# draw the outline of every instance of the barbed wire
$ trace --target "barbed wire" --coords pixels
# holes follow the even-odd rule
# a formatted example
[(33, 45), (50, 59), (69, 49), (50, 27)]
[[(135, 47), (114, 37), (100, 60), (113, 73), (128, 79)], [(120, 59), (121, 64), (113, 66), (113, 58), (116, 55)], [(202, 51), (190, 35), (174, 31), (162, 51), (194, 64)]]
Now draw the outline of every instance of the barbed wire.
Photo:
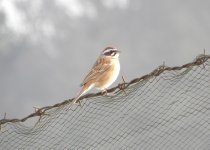
[[(139, 78), (136, 78), (132, 80), (129, 82), (125, 82), (123, 75), (122, 77), (123, 83), (120, 83), (116, 86), (112, 88), (107, 90), (107, 93), (116, 93), (120, 91), (122, 91), (126, 94), (127, 93), (123, 90), (134, 84), (139, 82), (147, 80), (153, 77), (156, 77), (163, 73), (165, 71), (176, 71), (186, 68), (190, 68), (190, 67), (203, 65), (203, 68), (205, 68), (205, 63), (209, 58), (210, 60), (210, 55), (206, 55), (204, 50), (204, 54), (197, 56), (195, 60), (193, 62), (182, 65), (183, 66), (167, 67), (165, 66), (165, 62), (160, 66), (156, 69), (154, 70), (150, 73), (143, 76)], [(46, 112), (48, 110), (58, 107), (66, 105), (70, 103), (75, 99), (73, 97), (72, 99), (68, 99), (63, 101), (63, 102), (55, 104), (56, 105), (41, 107), (43, 108), (36, 108), (35, 112), (21, 119), (16, 119), (18, 118), (12, 119), (7, 119), (6, 117), (6, 113), (4, 114), (4, 118), (0, 120), (0, 131), (1, 129), (1, 125), (8, 123), (25, 122), (27, 119), (39, 116), (39, 122), (43, 115), (47, 115)], [(79, 100), (82, 101), (87, 98), (90, 98), (103, 95), (103, 93), (99, 92), (97, 93), (93, 93), (87, 94), (81, 97)]]

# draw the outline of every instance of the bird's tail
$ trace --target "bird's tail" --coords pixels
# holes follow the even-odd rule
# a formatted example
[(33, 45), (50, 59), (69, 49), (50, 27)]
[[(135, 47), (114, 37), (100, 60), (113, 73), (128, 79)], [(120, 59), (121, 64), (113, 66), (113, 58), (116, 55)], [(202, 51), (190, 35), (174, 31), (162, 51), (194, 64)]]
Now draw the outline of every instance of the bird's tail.
[[(93, 87), (93, 84), (84, 84), (82, 87), (82, 88), (79, 93), (78, 96), (74, 98), (74, 99), (70, 104), (70, 105), (67, 110), (69, 110), (70, 109), (72, 105), (76, 104), (80, 97), (82, 96)], [(79, 103), (80, 103), (80, 102), (79, 101)]]

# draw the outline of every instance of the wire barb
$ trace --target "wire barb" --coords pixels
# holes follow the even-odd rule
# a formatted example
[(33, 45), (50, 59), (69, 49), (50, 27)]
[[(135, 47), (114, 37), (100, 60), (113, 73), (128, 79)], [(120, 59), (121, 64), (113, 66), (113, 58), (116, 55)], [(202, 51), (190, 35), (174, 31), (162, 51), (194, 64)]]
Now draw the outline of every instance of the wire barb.
[(121, 84), (119, 84), (119, 89), (123, 91), (126, 96), (127, 96), (129, 95), (125, 92), (124, 88), (125, 90), (127, 83), (125, 81), (124, 76), (122, 76), (123, 83)]
[[(150, 79), (150, 78), (158, 76), (165, 71), (172, 71), (170, 70), (176, 71), (180, 70), (184, 68), (189, 68), (194, 66), (198, 66), (199, 68), (202, 64), (205, 68), (205, 62), (210, 59), (210, 55), (206, 55), (205, 48), (204, 50), (204, 54), (201, 55), (196, 58), (196, 60), (190, 63), (184, 64), (186, 65), (171, 67), (166, 67), (164, 62), (162, 66), (159, 67), (150, 73), (143, 76), (139, 78), (136, 78), (127, 83), (125, 81), (124, 77), (122, 76), (123, 83), (118, 84), (118, 86), (112, 88), (107, 90), (107, 93), (114, 93), (118, 91), (118, 90), (122, 90), (127, 96), (127, 94), (125, 91), (126, 88), (133, 84)], [(1, 121), (0, 119), (0, 126), (3, 124), (10, 122), (23, 122), (30, 118), (38, 116), (40, 117), (39, 121), (40, 121), (43, 115), (49, 115), (45, 113), (48, 110), (58, 107), (67, 105), (75, 99), (69, 99), (60, 103), (54, 104), (56, 105), (41, 107), (43, 108), (34, 107), (35, 111), (35, 112), (21, 119), (6, 119), (6, 113)], [(81, 97), (80, 98), (80, 102), (87, 98), (96, 97), (102, 94), (99, 92), (97, 93), (93, 93), (87, 94)]]

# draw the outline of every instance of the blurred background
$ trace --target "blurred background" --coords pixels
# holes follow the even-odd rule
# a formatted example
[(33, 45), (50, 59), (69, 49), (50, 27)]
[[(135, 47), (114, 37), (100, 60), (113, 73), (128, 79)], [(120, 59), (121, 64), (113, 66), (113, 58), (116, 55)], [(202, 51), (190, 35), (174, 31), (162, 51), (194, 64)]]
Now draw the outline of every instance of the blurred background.
[[(7, 118), (21, 118), (33, 112), (33, 106), (39, 106), (41, 107), (61, 102), (66, 99), (72, 98), (78, 93), (80, 84), (102, 50), (107, 46), (113, 46), (122, 51), (120, 58), (121, 62), (121, 73), (127, 81), (151, 72), (154, 69), (165, 62), (166, 66), (178, 66), (192, 61), (198, 54), (202, 54), (205, 47), (207, 55), (209, 54), (210, 44), (210, 0), (205, 0), (201, 1), (197, 0), (160, 0), (156, 1), (150, 0), (47, 0), (0, 0), (0, 118), (3, 118), (5, 111), (7, 114)], [(113, 86), (121, 82), (120, 76), (118, 80)]]

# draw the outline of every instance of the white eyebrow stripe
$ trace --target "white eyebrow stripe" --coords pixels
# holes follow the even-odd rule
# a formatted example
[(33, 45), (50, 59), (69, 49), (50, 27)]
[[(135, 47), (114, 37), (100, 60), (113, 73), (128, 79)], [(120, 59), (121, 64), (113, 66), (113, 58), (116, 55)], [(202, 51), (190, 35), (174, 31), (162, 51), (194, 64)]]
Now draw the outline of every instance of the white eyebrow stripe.
[(112, 49), (107, 49), (102, 53), (106, 53), (112, 50), (116, 50), (116, 51), (118, 50), (114, 48)]

